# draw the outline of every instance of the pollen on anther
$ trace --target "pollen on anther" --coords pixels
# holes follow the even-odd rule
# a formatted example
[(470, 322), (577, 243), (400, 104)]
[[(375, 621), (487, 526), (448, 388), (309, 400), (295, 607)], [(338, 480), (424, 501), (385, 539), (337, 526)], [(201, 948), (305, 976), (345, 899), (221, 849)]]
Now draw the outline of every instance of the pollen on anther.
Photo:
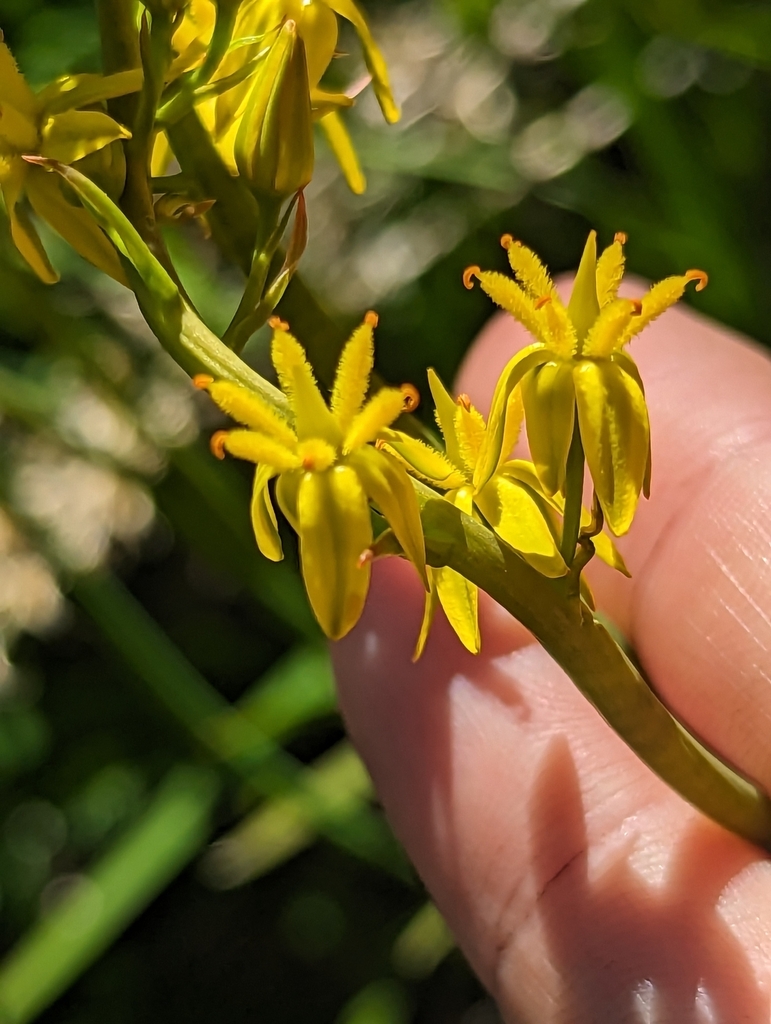
[(313, 471), (315, 468), (315, 461), (314, 457), (310, 455), (306, 455), (302, 461), (302, 468), (307, 471)]
[(503, 248), (507, 250), (516, 244), (515, 240), (511, 234), (506, 233), (500, 238), (500, 243)]
[(193, 386), (201, 390), (206, 390), (210, 384), (214, 383), (214, 379), (212, 376), (205, 374), (197, 374), (192, 379)]
[(374, 553), (372, 548), (367, 548), (362, 552), (357, 561), (357, 568), (362, 569), (372, 562), (374, 559)]
[(274, 330), (289, 331), (289, 324), (277, 316), (272, 316), (268, 322), (270, 327)]
[(551, 295), (545, 295), (538, 298), (535, 302), (535, 309), (539, 310), (551, 301)]
[(417, 388), (413, 385), (409, 383), (405, 383), (399, 387), (404, 396), (404, 412), (412, 412), (420, 405), (420, 394)]
[(477, 265), (467, 267), (463, 273), (463, 283), (466, 289), (472, 290), (474, 286), (473, 278), (479, 275), (481, 268)]
[(624, 245), (627, 243), (628, 237), (625, 232), (616, 232), (614, 236), (614, 242)]
[(687, 270), (684, 276), (689, 281), (693, 280), (698, 281), (694, 289), (698, 292), (705, 289), (708, 283), (708, 276), (706, 272), (698, 269)]
[(468, 412), (471, 407), (471, 400), (469, 395), (465, 393), (461, 393), (461, 394), (457, 396), (457, 402), (462, 408)]
[(225, 458), (225, 443), (227, 439), (228, 433), (226, 430), (215, 431), (210, 440), (210, 447), (212, 452), (217, 458), (221, 460)]
[(378, 326), (379, 320), (379, 315), (374, 311), (370, 310), (365, 314), (364, 318), (364, 322), (370, 326), (374, 328)]
[(632, 315), (637, 316), (642, 315), (643, 306), (642, 301), (638, 299), (631, 299), (630, 302), (632, 306)]
[(377, 438), (374, 445), (377, 450), (384, 450), (386, 442), (381, 438)]

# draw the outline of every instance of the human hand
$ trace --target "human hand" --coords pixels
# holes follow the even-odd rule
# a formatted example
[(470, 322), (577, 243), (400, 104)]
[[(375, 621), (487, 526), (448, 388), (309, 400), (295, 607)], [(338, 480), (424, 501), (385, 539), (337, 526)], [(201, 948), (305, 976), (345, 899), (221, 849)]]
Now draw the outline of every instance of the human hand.
[[(480, 601), (483, 647), (477, 658), (464, 651), (440, 614), (420, 663), (410, 662), (422, 610), (423, 594), (410, 566), (395, 558), (376, 564), (368, 607), (357, 629), (333, 649), (342, 706), (353, 739), (371, 772), (392, 824), (470, 961), (508, 1021), (688, 1024), (769, 1021), (771, 981), (771, 865), (762, 853), (704, 818), (659, 781), (624, 745), (523, 628), (489, 599)], [(708, 744), (771, 792), (771, 361), (749, 342), (679, 307), (651, 326), (630, 348), (645, 381), (652, 426), (653, 490), (621, 547), (633, 580), (593, 564), (589, 574), (599, 606), (627, 634), (659, 695)], [(485, 411), (499, 370), (528, 337), (518, 325), (499, 315), (483, 331), (464, 366), (457, 386)]]

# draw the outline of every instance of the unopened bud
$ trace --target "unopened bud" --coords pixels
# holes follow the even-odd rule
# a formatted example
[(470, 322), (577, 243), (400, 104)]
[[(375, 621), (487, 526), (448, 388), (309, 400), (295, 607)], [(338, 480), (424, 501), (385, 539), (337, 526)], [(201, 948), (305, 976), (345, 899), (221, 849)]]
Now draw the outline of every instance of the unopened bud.
[(308, 72), (304, 42), (298, 35), (295, 21), (287, 20), (256, 74), (235, 142), (235, 158), (239, 172), (254, 191), (281, 198), (292, 195), (306, 186), (312, 177), (314, 161), (313, 130)]

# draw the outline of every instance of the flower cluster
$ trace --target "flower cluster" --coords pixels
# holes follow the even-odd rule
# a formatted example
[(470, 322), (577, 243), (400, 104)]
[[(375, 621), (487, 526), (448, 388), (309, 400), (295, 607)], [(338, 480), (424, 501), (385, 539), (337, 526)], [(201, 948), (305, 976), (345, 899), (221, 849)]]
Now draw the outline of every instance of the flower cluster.
[[(487, 524), (502, 541), (545, 577), (558, 578), (572, 571), (577, 542), (622, 573), (629, 574), (603, 523), (617, 536), (629, 529), (641, 491), (647, 494), (650, 475), (650, 438), (643, 386), (635, 364), (623, 347), (681, 295), (691, 279), (702, 289), (707, 276), (698, 270), (661, 281), (641, 299), (618, 299), (624, 263), (624, 236), (618, 235), (598, 260), (594, 232), (590, 233), (568, 305), (564, 307), (545, 268), (533, 252), (507, 236), (503, 239), (516, 280), (472, 266), (465, 275), (467, 285), (476, 277), (486, 292), (530, 330), (537, 340), (517, 354), (504, 369), (495, 391), (488, 423), (465, 394), (454, 399), (431, 368), (427, 375), (445, 451), (391, 425), (405, 408), (404, 391), (384, 388), (365, 403), (372, 365), (375, 315), (370, 313), (343, 350), (329, 406), (323, 398), (301, 347), (280, 321), (274, 320), (273, 361), (292, 413), (289, 421), (244, 387), (206, 377), (196, 379), (222, 409), (249, 429), (217, 432), (211, 442), (217, 456), (227, 452), (257, 464), (252, 518), (259, 548), (270, 558), (281, 558), (282, 550), (267, 484), (275, 477), (278, 504), (299, 535), (302, 566), (312, 606), (326, 634), (337, 639), (357, 622), (366, 596), (374, 537), (367, 502), (374, 503), (390, 525), (399, 548), (416, 566), (429, 590), (415, 655), (422, 653), (436, 606), (440, 604), (462, 643), (475, 654), (480, 648), (477, 587), (449, 566), (427, 567), (417, 501), (407, 473), (436, 489), (463, 514)], [(595, 514), (581, 506), (585, 459), (594, 483)], [(533, 462), (511, 457), (524, 418)], [(577, 445), (580, 474), (571, 480), (568, 463)], [(571, 506), (577, 507), (573, 536), (568, 538)]]

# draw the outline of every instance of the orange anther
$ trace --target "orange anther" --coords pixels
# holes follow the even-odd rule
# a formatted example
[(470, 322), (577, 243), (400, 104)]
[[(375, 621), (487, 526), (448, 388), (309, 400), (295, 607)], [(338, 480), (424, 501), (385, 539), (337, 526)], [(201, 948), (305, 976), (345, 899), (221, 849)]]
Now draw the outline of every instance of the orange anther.
[(507, 250), (516, 244), (515, 240), (511, 234), (506, 233), (501, 237), (500, 242), (502, 247)]
[(626, 245), (628, 236), (625, 232), (616, 232), (614, 236), (614, 241), (622, 245)]
[(538, 310), (540, 309), (551, 301), (551, 295), (545, 295), (537, 299), (535, 303), (535, 309)]
[(378, 450), (384, 450), (386, 443), (382, 438), (378, 438), (375, 442), (375, 448)]
[(466, 289), (470, 290), (474, 288), (473, 278), (478, 276), (481, 271), (479, 266), (474, 265), (474, 266), (467, 267), (463, 273), (463, 283)]
[(289, 325), (278, 316), (272, 316), (268, 322), (270, 327), (274, 330), (289, 331)]
[(643, 309), (643, 305), (641, 300), (637, 299), (631, 299), (630, 302), (632, 306), (632, 315), (637, 316), (641, 315)]
[(302, 468), (307, 471), (313, 471), (315, 468), (315, 461), (314, 457), (310, 455), (306, 455), (302, 461)]
[(417, 408), (420, 402), (420, 394), (417, 388), (413, 385), (409, 383), (405, 383), (399, 387), (404, 396), (404, 411), (412, 413)]
[(706, 272), (698, 269), (687, 270), (684, 276), (689, 281), (694, 280), (698, 282), (696, 285), (695, 290), (698, 292), (702, 291), (708, 285), (708, 276)]
[(468, 394), (463, 393), (457, 396), (457, 402), (464, 410), (469, 411), (471, 407), (471, 400)]
[(213, 454), (219, 459), (225, 459), (225, 443), (227, 439), (228, 432), (224, 430), (219, 430), (214, 433), (210, 440), (210, 447)]
[(192, 379), (193, 386), (201, 390), (205, 390), (214, 382), (214, 378), (212, 376), (205, 374), (197, 374)]
[(374, 311), (370, 310), (365, 314), (364, 318), (364, 322), (370, 326), (374, 328), (378, 326), (379, 320), (379, 315)]

